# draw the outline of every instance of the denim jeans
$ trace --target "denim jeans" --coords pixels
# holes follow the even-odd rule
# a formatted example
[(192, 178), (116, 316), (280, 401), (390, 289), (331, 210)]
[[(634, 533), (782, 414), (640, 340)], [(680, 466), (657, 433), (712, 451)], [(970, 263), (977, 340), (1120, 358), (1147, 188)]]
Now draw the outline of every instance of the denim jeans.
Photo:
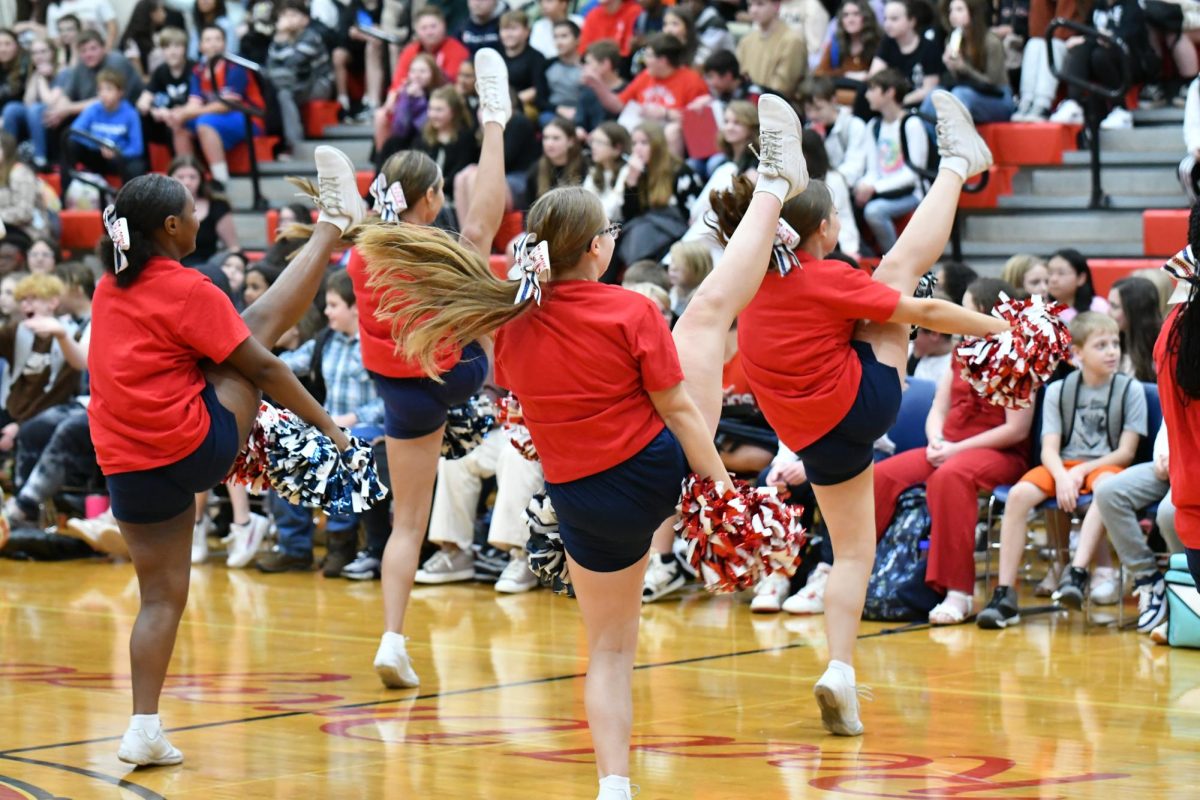
[(27, 139), (32, 141), (36, 158), (47, 159), (47, 135), (43, 117), (45, 104), (33, 104), (27, 107), (21, 101), (11, 101), (3, 107), (3, 128), (19, 142)]
[(866, 204), (863, 210), (864, 219), (874, 233), (880, 256), (884, 255), (896, 244), (897, 236), (894, 220), (915, 210), (920, 201), (915, 193), (895, 199), (874, 198)]
[[(1015, 110), (1011, 88), (1006, 85), (1001, 96), (995, 96), (982, 93), (968, 86), (960, 85), (952, 87), (949, 91), (966, 106), (976, 124), (980, 124), (1009, 121)], [(921, 104), (921, 113), (932, 117), (937, 115), (932, 103), (932, 92)]]

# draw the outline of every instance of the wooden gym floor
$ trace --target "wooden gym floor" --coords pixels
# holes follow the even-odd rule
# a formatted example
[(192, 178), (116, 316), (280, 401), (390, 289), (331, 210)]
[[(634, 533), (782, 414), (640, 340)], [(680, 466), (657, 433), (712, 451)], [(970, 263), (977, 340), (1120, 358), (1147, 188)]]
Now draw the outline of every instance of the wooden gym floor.
[[(384, 691), (370, 668), (379, 629), (379, 586), (295, 574), (268, 576), (211, 565), (193, 569), (193, 587), (161, 709), (173, 741), (186, 754), (183, 766), (133, 771), (114, 756), (129, 713), (127, 641), (138, 603), (132, 566), (95, 561), (41, 564), (0, 561), (0, 800), (19, 798), (303, 798), (593, 798), (596, 784), (582, 708), (584, 642), (574, 602), (545, 592), (500, 597), (487, 585), (418, 587), (409, 617), (420, 690)], [(645, 608), (635, 690), (633, 777), (642, 799), (883, 797), (894, 798), (1188, 798), (1200, 796), (1200, 653), (1153, 646), (1147, 638), (1051, 614), (1033, 615), (1008, 632), (866, 624), (859, 649), (859, 681), (872, 687), (876, 699), (862, 704), (867, 735), (853, 740), (830, 737), (822, 731), (810, 691), (824, 661), (821, 618), (752, 617), (743, 601), (696, 592)]]

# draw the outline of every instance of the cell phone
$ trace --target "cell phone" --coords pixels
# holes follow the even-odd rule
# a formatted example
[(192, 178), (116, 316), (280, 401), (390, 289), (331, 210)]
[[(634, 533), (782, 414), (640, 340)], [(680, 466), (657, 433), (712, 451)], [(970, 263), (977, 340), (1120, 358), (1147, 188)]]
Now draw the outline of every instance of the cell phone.
[(955, 28), (951, 33), (948, 40), (948, 50), (952, 58), (958, 58), (960, 55), (963, 36), (963, 32), (962, 28)]

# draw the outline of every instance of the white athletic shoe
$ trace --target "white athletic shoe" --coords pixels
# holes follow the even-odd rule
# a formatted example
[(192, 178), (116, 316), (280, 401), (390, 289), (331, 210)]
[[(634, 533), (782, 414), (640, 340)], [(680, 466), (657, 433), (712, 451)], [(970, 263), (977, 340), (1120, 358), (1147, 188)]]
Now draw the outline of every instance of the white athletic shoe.
[(213, 525), (212, 520), (205, 513), (199, 521), (195, 522), (193, 528), (193, 540), (191, 552), (191, 563), (197, 565), (205, 563), (209, 555), (208, 536)]
[(814, 695), (821, 712), (823, 725), (832, 734), (844, 736), (857, 736), (863, 734), (863, 726), (859, 718), (857, 690), (856, 686), (849, 681), (842, 670), (830, 665), (814, 687)]
[(251, 512), (249, 522), (242, 524), (230, 524), (230, 539), (226, 565), (231, 568), (245, 568), (255, 559), (269, 531), (270, 523), (267, 517)]
[(823, 596), (832, 566), (825, 563), (819, 563), (810, 574), (804, 587), (787, 599), (782, 606), (784, 612), (794, 615), (818, 615), (824, 612)]
[(120, 532), (119, 527), (110, 510), (92, 519), (73, 518), (67, 521), (63, 534), (81, 539), (99, 553), (127, 558), (129, 557), (128, 547)]
[(755, 589), (755, 595), (750, 604), (750, 610), (754, 613), (776, 613), (781, 610), (783, 602), (787, 599), (790, 588), (790, 579), (782, 573), (776, 572), (761, 579)]
[(599, 783), (599, 792), (596, 800), (631, 800), (637, 787), (630, 784), (629, 777), (610, 775), (601, 779)]
[(314, 158), (317, 174), (318, 197), (315, 202), (320, 210), (318, 222), (328, 222), (338, 227), (342, 232), (362, 222), (368, 212), (358, 189), (354, 163), (341, 151), (326, 144), (316, 147)]
[(473, 580), (475, 575), (474, 558), (472, 551), (455, 548), (453, 549), (440, 549), (428, 558), (415, 575), (415, 582), (421, 584), (440, 584)]
[(1091, 579), (1090, 598), (1092, 602), (1098, 605), (1114, 605), (1121, 601), (1122, 594), (1122, 588), (1119, 584), (1119, 579), (1118, 571), (1111, 567), (1096, 567), (1093, 572)]
[(658, 553), (652, 553), (648, 561), (643, 583), (642, 602), (646, 604), (654, 602), (673, 593), (683, 587), (687, 580), (683, 573), (678, 560), (673, 554), (669, 554), (665, 557)]
[(809, 176), (801, 145), (802, 126), (798, 116), (790, 104), (780, 97), (773, 95), (762, 95), (758, 102), (760, 141), (758, 180), (755, 191), (773, 194), (783, 203), (805, 191), (809, 182)]
[(183, 754), (169, 742), (164, 731), (160, 730), (152, 739), (144, 730), (131, 728), (126, 730), (117, 753), (118, 759), (126, 763), (142, 766), (176, 765), (183, 762)]
[(490, 48), (482, 48), (475, 54), (476, 90), (480, 101), (479, 116), (481, 126), (489, 122), (498, 123), (503, 129), (512, 115), (512, 107), (507, 65), (500, 53)]
[(419, 679), (412, 666), (411, 660), (406, 650), (406, 637), (391, 632), (383, 634), (374, 662), (375, 670), (386, 687), (391, 688), (412, 688), (419, 686)]
[(977, 132), (969, 111), (959, 99), (949, 92), (942, 90), (934, 90), (932, 100), (937, 113), (936, 127), (938, 152), (941, 158), (940, 168), (951, 170), (966, 180), (987, 170), (993, 163), (992, 153)]
[(540, 584), (538, 578), (530, 569), (526, 552), (522, 549), (511, 551), (509, 563), (501, 573), (494, 587), (497, 592), (513, 594), (522, 593), (532, 590)]

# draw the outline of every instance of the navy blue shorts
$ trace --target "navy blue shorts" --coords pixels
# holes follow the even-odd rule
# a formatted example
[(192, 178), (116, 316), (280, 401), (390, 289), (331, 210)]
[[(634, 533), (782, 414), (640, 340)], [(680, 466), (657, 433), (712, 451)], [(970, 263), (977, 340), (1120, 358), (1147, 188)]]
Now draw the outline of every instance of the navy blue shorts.
[(463, 348), (460, 361), (448, 371), (441, 374), (442, 383), (429, 378), (396, 378), (370, 373), (377, 389), (385, 404), (385, 432), (388, 437), (399, 439), (416, 439), (435, 432), (446, 422), (448, 410), (467, 401), (480, 390), (487, 375), (488, 363), (485, 351), (476, 341)]
[(834, 428), (812, 444), (798, 452), (810, 482), (817, 485), (836, 485), (857, 476), (873, 462), (874, 442), (890, 430), (897, 418), (902, 398), (902, 388), (897, 370), (878, 361), (871, 346), (862, 341), (851, 341), (851, 345), (861, 361), (862, 377), (855, 402), (842, 420)]
[(196, 494), (207, 491), (223, 481), (231, 467), (242, 444), (238, 435), (236, 416), (221, 404), (211, 383), (207, 383), (200, 394), (211, 418), (207, 436), (191, 454), (174, 463), (147, 470), (121, 473), (105, 477), (112, 511), (117, 520), (138, 524), (158, 523), (176, 517), (192, 506)]
[(675, 510), (680, 498), (682, 482), (689, 470), (681, 445), (670, 431), (665, 428), (645, 448), (624, 462), (596, 474), (562, 484), (545, 483), (558, 518), (560, 534), (567, 552), (581, 566), (596, 572), (616, 572), (637, 563), (649, 550), (654, 532)]

